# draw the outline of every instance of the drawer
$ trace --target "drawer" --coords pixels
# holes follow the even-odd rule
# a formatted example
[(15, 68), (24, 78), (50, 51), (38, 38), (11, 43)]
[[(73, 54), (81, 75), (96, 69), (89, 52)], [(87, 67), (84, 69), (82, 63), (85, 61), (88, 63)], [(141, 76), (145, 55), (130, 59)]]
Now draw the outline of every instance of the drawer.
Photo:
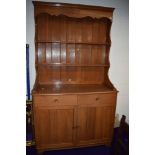
[(41, 96), (37, 95), (39, 96), (34, 96), (33, 101), (35, 106), (48, 106), (63, 105), (76, 105), (77, 103), (77, 96), (75, 95), (48, 95), (50, 96), (46, 95), (41, 95), (43, 96), (39, 95)]
[(116, 101), (116, 94), (112, 93), (114, 94), (94, 94), (82, 95), (78, 95), (78, 103), (79, 105), (94, 104), (102, 104), (111, 105), (115, 105)]

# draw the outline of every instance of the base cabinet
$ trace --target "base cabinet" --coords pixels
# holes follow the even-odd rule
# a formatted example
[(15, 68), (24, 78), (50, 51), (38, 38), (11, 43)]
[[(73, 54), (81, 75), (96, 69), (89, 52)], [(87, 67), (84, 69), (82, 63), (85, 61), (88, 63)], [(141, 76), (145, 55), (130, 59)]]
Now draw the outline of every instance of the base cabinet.
[(110, 144), (111, 142), (113, 130), (115, 110), (116, 94), (112, 93), (113, 94), (99, 94), (77, 95), (35, 95), (33, 98), (34, 123), (35, 127), (35, 136), (36, 144), (38, 151), (43, 151), (51, 149), (69, 148), (86, 146)]

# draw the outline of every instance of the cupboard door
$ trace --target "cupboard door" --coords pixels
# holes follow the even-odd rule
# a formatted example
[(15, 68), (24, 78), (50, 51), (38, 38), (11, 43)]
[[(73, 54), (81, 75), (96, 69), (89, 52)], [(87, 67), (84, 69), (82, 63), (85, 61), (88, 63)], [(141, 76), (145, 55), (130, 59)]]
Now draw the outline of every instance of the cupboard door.
[(79, 106), (78, 111), (78, 122), (77, 120), (78, 126), (78, 145), (98, 144), (106, 144), (111, 142), (113, 130), (114, 120), (114, 107), (110, 106), (100, 106), (102, 105), (97, 106), (91, 105), (87, 105), (89, 106)]
[(64, 147), (73, 146), (74, 136), (74, 132), (73, 128), (74, 124), (74, 107), (72, 106), (46, 107), (42, 106), (40, 107), (35, 107), (35, 115), (34, 119), (35, 123), (35, 132), (36, 144), (39, 149), (49, 148), (53, 148)]

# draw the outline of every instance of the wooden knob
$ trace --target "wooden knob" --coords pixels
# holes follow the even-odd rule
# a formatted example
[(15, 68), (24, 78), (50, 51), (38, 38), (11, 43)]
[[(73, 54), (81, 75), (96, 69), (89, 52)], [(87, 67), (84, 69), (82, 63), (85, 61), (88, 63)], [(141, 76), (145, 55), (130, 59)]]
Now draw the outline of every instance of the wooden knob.
[(99, 100), (99, 96), (98, 98), (97, 96), (96, 101)]
[(54, 102), (58, 102), (58, 99), (54, 99)]

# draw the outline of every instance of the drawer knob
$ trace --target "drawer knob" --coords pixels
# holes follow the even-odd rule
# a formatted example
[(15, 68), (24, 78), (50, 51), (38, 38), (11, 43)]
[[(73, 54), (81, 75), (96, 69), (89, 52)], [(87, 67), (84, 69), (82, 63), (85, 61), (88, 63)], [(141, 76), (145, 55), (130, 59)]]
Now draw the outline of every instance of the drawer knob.
[(58, 100), (59, 99), (54, 99), (54, 103), (55, 101), (57, 104)]
[(96, 100), (97, 101), (101, 98), (97, 97)]

